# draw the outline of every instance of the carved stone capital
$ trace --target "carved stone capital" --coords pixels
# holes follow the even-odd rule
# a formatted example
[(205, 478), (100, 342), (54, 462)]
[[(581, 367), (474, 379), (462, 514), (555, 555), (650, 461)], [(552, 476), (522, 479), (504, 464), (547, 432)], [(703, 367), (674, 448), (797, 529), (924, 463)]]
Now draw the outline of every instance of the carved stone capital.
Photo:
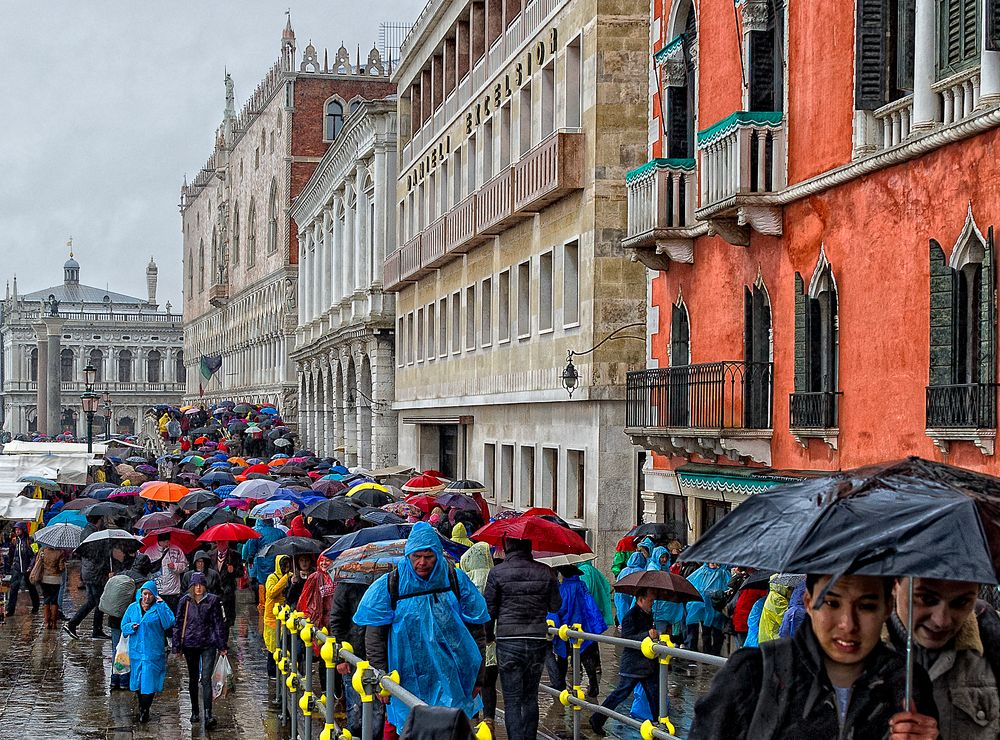
[(742, 7), (742, 15), (743, 29), (744, 33), (755, 31), (766, 31), (768, 22), (768, 13), (767, 0), (744, 0)]

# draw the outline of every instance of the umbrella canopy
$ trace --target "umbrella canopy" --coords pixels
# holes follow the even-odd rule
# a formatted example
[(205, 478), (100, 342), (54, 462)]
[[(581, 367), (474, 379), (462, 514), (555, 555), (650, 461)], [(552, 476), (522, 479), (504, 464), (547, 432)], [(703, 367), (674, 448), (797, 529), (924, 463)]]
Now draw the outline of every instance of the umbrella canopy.
[(320, 479), (311, 485), (312, 489), (321, 493), (324, 495), (331, 496), (348, 491), (349, 487), (344, 483), (338, 480), (328, 479)]
[(546, 519), (538, 517), (520, 517), (490, 522), (473, 534), (472, 539), (501, 547), (506, 538), (526, 539), (531, 541), (533, 550), (556, 554), (583, 554), (593, 552), (578, 534)]
[(53, 491), (59, 491), (60, 487), (57, 482), (50, 479), (39, 476), (27, 475), (18, 479), (18, 482), (28, 483), (33, 484), (43, 489)]
[(202, 476), (199, 480), (204, 484), (219, 484), (223, 485), (228, 484), (236, 484), (236, 481), (231, 473), (227, 470), (222, 470), (216, 469)]
[(173, 483), (161, 481), (157, 481), (143, 488), (140, 495), (143, 498), (156, 501), (175, 503), (188, 494), (190, 489), (184, 486)]
[(294, 501), (286, 499), (278, 499), (257, 504), (250, 512), (250, 516), (257, 519), (263, 519), (279, 517), (283, 517), (300, 510), (300, 505)]
[(411, 493), (431, 493), (443, 490), (446, 485), (441, 480), (434, 476), (423, 474), (411, 478), (401, 487), (403, 491)]
[(108, 499), (113, 499), (128, 498), (138, 496), (142, 489), (138, 486), (131, 486), (122, 486), (115, 489), (108, 495)]
[(275, 481), (264, 479), (253, 479), (242, 482), (238, 485), (228, 495), (235, 498), (250, 498), (263, 500), (267, 498), (278, 490), (281, 486)]
[(62, 511), (81, 511), (100, 502), (99, 499), (88, 497), (81, 497), (68, 502), (62, 507)]
[(75, 551), (80, 554), (85, 554), (93, 547), (110, 542), (115, 545), (133, 545), (138, 548), (141, 544), (141, 540), (133, 534), (121, 529), (105, 529), (93, 533), (81, 541)]
[(411, 517), (420, 517), (424, 512), (419, 507), (407, 502), (395, 502), (379, 507), (384, 511), (389, 512), (404, 519)]
[(695, 601), (700, 601), (702, 597), (695, 587), (684, 577), (667, 571), (655, 570), (642, 570), (626, 576), (613, 585), (616, 592), (634, 595), (641, 590), (655, 590), (657, 594), (657, 600), (678, 602)]
[(553, 568), (571, 565), (576, 565), (596, 559), (596, 554), (592, 553), (586, 554), (570, 554), (548, 555), (544, 553), (532, 553), (536, 561), (541, 562)]
[(170, 543), (181, 549), (185, 554), (189, 554), (198, 547), (198, 540), (192, 532), (181, 528), (173, 527), (159, 529), (142, 538), (143, 546), (142, 551), (145, 552), (149, 549), (157, 545), (158, 538), (164, 535), (169, 535), (170, 539)]
[(393, 541), (407, 538), (412, 528), (412, 524), (388, 524), (379, 526), (370, 527), (342, 536), (323, 553), (332, 560), (345, 551), (371, 543)]
[(479, 507), (477, 502), (470, 497), (461, 493), (451, 492), (444, 492), (436, 497), (436, 505), (446, 508), (451, 508), (464, 509), (479, 512)]
[(183, 528), (196, 533), (219, 524), (238, 522), (237, 516), (227, 509), (221, 508), (204, 508), (194, 513), (181, 525)]
[(37, 530), (33, 536), (34, 541), (40, 545), (61, 549), (74, 549), (80, 544), (82, 529), (79, 525), (68, 523), (56, 523)]
[(420, 494), (409, 496), (404, 502), (418, 509), (423, 514), (429, 514), (436, 505), (436, 497), (432, 495)]
[(488, 489), (479, 481), (467, 479), (462, 479), (448, 483), (444, 490), (449, 492), (454, 491), (470, 494), (474, 492), (485, 493)]
[(216, 542), (220, 541), (239, 542), (245, 541), (251, 539), (258, 539), (261, 537), (260, 533), (250, 527), (236, 523), (225, 523), (212, 526), (205, 530), (198, 538), (199, 541), (206, 542)]
[(396, 541), (372, 543), (348, 550), (340, 554), (327, 571), (336, 581), (345, 580), (370, 584), (382, 575), (394, 569), (404, 555), (405, 539), (394, 540)]
[(127, 506), (117, 503), (108, 501), (94, 504), (82, 510), (85, 517), (107, 517), (116, 518), (128, 515), (129, 511)]
[(849, 574), (880, 576), (909, 576), (994, 584), (1000, 564), (1000, 479), (917, 458), (844, 471), (755, 494), (710, 529), (682, 555), (685, 561), (722, 562), (788, 573)]
[(179, 499), (178, 503), (178, 507), (185, 510), (194, 511), (210, 506), (214, 506), (221, 502), (218, 495), (202, 490), (197, 490), (191, 492)]
[(140, 518), (135, 524), (135, 528), (147, 532), (166, 527), (171, 527), (177, 525), (177, 518), (174, 514), (167, 512), (154, 512)]
[(377, 507), (392, 503), (394, 500), (389, 492), (371, 488), (364, 488), (358, 491), (356, 487), (349, 491), (347, 495), (352, 501), (373, 507)]
[(295, 536), (287, 536), (271, 543), (261, 550), (260, 556), (269, 558), (280, 555), (296, 556), (302, 554), (310, 554), (317, 555), (323, 552), (325, 546), (323, 542), (312, 538)]
[(65, 510), (65, 506), (64, 509), (50, 520), (47, 529), (58, 524), (74, 524), (82, 529), (88, 525), (87, 520), (81, 512), (77, 510)]
[(360, 511), (359, 518), (366, 522), (376, 525), (395, 524), (401, 524), (406, 522), (405, 518), (388, 511), (373, 507), (366, 507)]
[(341, 500), (332, 499), (328, 499), (311, 504), (303, 512), (303, 516), (322, 521), (343, 521), (358, 517), (358, 510), (349, 504)]
[(282, 438), (274, 439), (274, 445), (278, 447), (286, 447), (291, 445), (291, 441), (287, 439)]
[(205, 460), (203, 457), (196, 455), (188, 455), (180, 460), (180, 464), (192, 464), (199, 467), (204, 465)]
[(662, 522), (650, 522), (639, 525), (628, 532), (626, 535), (634, 537), (636, 542), (648, 536), (656, 542), (666, 543), (677, 538), (676, 526)]

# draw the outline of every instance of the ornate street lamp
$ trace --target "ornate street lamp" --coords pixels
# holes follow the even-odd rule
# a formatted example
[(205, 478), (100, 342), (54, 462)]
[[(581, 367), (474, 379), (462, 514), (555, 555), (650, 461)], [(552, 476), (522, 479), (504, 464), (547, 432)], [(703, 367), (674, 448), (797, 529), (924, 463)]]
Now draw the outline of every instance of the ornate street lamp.
[(612, 332), (597, 344), (588, 350), (582, 351), (567, 350), (567, 364), (561, 374), (562, 384), (571, 398), (579, 383), (579, 374), (573, 362), (573, 357), (590, 354), (612, 339), (629, 339), (645, 341), (645, 338), (632, 335), (617, 336), (620, 332), (633, 328), (645, 328), (646, 324), (642, 321), (622, 326)]
[(82, 409), (87, 417), (87, 451), (89, 455), (93, 450), (93, 422), (94, 414), (99, 410), (100, 400), (100, 396), (92, 391), (87, 389), (80, 397)]
[(89, 364), (84, 368), (83, 373), (85, 388), (88, 391), (92, 391), (96, 379), (97, 371), (93, 366)]

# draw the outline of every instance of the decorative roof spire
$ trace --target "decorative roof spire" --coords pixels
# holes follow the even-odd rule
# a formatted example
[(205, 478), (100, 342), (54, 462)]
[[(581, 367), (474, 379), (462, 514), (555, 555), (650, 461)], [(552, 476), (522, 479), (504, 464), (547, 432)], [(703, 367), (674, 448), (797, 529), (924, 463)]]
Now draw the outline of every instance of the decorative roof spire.
[(295, 40), (295, 34), (291, 24), (290, 17), (290, 8), (286, 10), (286, 25), (283, 31), (282, 36), (282, 40)]

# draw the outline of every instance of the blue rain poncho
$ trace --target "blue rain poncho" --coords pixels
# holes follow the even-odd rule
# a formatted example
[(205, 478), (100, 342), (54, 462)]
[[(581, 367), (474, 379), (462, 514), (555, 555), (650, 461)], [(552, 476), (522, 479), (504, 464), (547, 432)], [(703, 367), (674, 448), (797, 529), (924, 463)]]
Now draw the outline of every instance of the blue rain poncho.
[(274, 557), (263, 557), (258, 554), (268, 545), (286, 536), (283, 532), (272, 524), (270, 520), (260, 519), (255, 523), (254, 528), (261, 536), (257, 539), (248, 540), (243, 549), (243, 559), (251, 564), (249, 575), (252, 579), (261, 584), (265, 584), (268, 578), (275, 570)]
[(142, 592), (147, 589), (158, 599), (158, 592), (154, 581), (150, 580), (146, 582), (137, 590), (135, 600), (126, 610), (122, 618), (121, 627), (122, 634), (129, 638), (130, 678), (130, 690), (144, 694), (160, 693), (163, 689), (166, 670), (167, 655), (165, 645), (165, 631), (174, 625), (175, 616), (165, 602), (157, 600), (144, 614), (140, 603)]
[[(670, 626), (672, 633), (680, 632), (679, 625), (684, 625), (685, 615), (684, 603), (662, 600), (654, 601), (653, 610), (654, 622), (667, 622)], [(669, 572), (670, 566), (669, 553), (665, 547), (658, 546), (653, 551), (646, 570), (657, 570)], [(666, 557), (666, 563), (661, 565), (660, 561), (661, 557)]]
[[(548, 617), (558, 627), (565, 624), (571, 627), (576, 624), (581, 624), (582, 631), (601, 635), (608, 627), (593, 596), (592, 596), (579, 576), (564, 576), (559, 588), (562, 604), (558, 613), (549, 613)], [(567, 657), (568, 643), (556, 637), (551, 641), (556, 654), (563, 658)], [(581, 650), (586, 649), (593, 642), (585, 639), (581, 646)]]
[(711, 569), (708, 564), (704, 564), (689, 576), (688, 580), (699, 592), (702, 596), (702, 600), (687, 602), (686, 624), (700, 623), (708, 627), (722, 629), (726, 623), (726, 617), (715, 609), (712, 605), (710, 595), (715, 591), (723, 592), (727, 589), (730, 576), (728, 569), (720, 565)]
[[(628, 575), (645, 569), (646, 565), (646, 558), (640, 552), (636, 551), (630, 557), (625, 568), (620, 571), (617, 580), (618, 582)], [(616, 591), (614, 595), (614, 601), (616, 613), (619, 623), (623, 620), (625, 615), (635, 602), (634, 596)]]
[[(393, 611), (388, 585), (389, 574), (383, 575), (367, 590), (353, 619), (358, 626), (391, 626), (388, 641), (388, 668), (399, 671), (401, 685), (429, 704), (460, 709), (471, 719), (482, 707), (481, 698), (472, 696), (482, 659), (479, 648), (465, 624), (484, 624), (490, 620), (485, 600), (468, 576), (460, 570), (456, 571), (461, 599), (456, 598), (451, 588), (448, 565), (439, 536), (429, 524), (421, 522), (414, 525), (404, 549), (405, 557), (397, 565), (399, 598)], [(438, 559), (427, 580), (418, 576), (408, 559), (411, 553), (432, 550)], [(387, 719), (397, 728), (403, 728), (410, 709), (393, 696), (387, 708)], [(428, 591), (439, 592), (405, 598), (409, 595)]]

